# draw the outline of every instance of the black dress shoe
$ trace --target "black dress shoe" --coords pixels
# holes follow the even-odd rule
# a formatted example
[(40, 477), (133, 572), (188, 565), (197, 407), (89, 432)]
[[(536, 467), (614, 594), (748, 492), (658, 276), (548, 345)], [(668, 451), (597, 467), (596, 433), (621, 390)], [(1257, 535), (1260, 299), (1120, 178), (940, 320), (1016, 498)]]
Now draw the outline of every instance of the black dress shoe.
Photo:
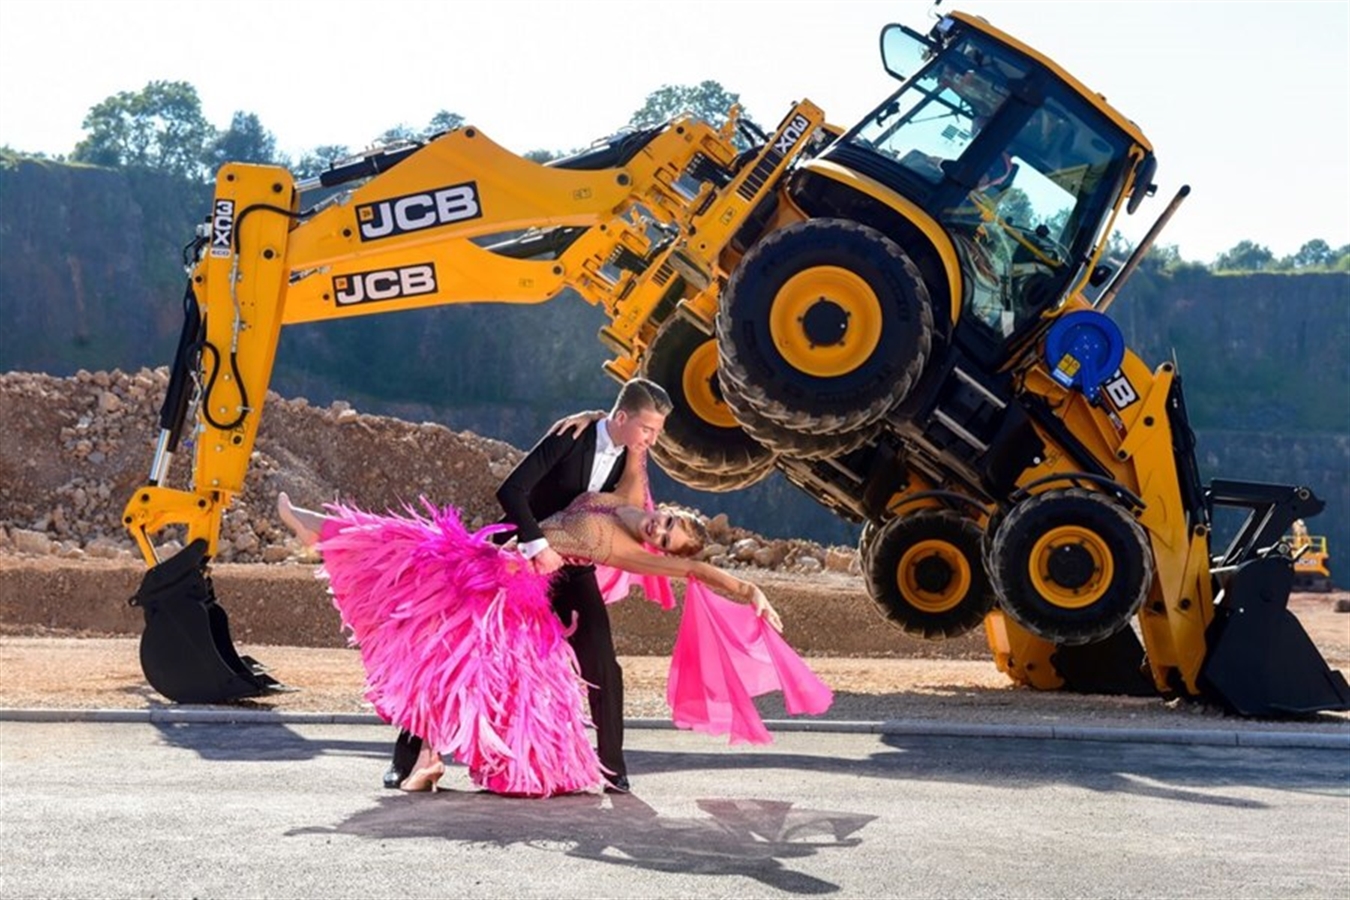
[(631, 792), (630, 782), (626, 776), (618, 776), (612, 778), (606, 777), (604, 790), (609, 793), (618, 793), (627, 794)]
[(384, 774), (383, 779), (383, 787), (387, 789), (398, 789), (409, 773), (404, 772), (392, 764)]

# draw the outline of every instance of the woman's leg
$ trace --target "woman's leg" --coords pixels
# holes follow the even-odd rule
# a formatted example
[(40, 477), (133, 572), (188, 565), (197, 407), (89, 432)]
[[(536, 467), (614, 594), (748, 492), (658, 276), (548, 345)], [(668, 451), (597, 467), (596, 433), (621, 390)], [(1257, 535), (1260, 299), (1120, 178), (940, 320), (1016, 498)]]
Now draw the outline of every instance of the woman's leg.
[(296, 536), (307, 546), (311, 546), (318, 541), (327, 517), (320, 513), (293, 506), (285, 492), (278, 494), (277, 511), (282, 521), (295, 532)]

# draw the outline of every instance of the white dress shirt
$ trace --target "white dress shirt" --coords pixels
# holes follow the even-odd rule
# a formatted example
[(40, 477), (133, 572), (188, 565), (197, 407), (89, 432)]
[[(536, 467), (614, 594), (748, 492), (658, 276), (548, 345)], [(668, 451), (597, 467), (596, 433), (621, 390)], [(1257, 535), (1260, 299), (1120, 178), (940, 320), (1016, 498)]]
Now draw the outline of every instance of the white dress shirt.
[[(607, 418), (598, 420), (596, 424), (596, 448), (587, 489), (590, 492), (600, 492), (625, 448), (615, 443), (609, 433)], [(531, 559), (549, 546), (545, 537), (519, 544), (518, 549), (526, 559)]]
[(620, 445), (615, 444), (609, 433), (608, 426), (608, 419), (597, 420), (596, 427), (597, 431), (596, 450), (588, 487), (589, 492), (600, 492), (608, 479), (624, 448)]

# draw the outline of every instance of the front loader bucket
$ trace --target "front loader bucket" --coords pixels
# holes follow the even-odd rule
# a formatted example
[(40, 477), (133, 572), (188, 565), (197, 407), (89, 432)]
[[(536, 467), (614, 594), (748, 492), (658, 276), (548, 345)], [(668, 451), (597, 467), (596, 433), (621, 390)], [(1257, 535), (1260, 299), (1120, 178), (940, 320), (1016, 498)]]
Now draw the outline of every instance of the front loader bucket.
[(142, 607), (146, 623), (140, 646), (141, 666), (149, 684), (164, 697), (179, 703), (208, 703), (225, 702), (288, 689), (266, 674), (256, 661), (238, 656), (230, 637), (227, 614), (215, 601), (213, 587), (205, 572), (207, 541), (197, 540), (173, 557), (148, 571), (130, 605)]
[(1208, 651), (1199, 676), (1201, 689), (1243, 716), (1272, 717), (1350, 710), (1350, 687), (1341, 672), (1331, 670), (1295, 616), (1286, 608), (1294, 577), (1291, 562), (1282, 556), (1268, 556), (1240, 564), (1215, 602), (1216, 616), (1206, 635)]

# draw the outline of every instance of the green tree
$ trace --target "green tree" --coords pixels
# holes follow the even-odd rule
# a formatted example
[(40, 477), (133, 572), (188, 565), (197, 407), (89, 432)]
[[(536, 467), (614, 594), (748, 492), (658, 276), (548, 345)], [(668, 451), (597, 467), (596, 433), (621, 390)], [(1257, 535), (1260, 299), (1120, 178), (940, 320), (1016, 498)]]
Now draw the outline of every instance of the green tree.
[(412, 142), (420, 140), (422, 133), (403, 122), (387, 129), (375, 139), (375, 143), (386, 145), (405, 142)]
[[(997, 212), (999, 217), (1005, 221), (1018, 227), (1029, 228), (1036, 226), (1034, 212), (1029, 196), (1024, 191), (1016, 187), (1012, 187), (1004, 191), (997, 201)], [(1050, 226), (1052, 232), (1058, 233), (1058, 230), (1052, 222)], [(1062, 222), (1058, 224), (1062, 227)]]
[(1344, 245), (1332, 252), (1331, 257), (1328, 263), (1328, 267), (1331, 271), (1344, 272), (1350, 271), (1350, 244)]
[(1146, 253), (1141, 265), (1157, 272), (1166, 272), (1178, 266), (1182, 261), (1177, 245), (1171, 244), (1160, 245), (1155, 243)]
[(424, 137), (428, 137), (457, 129), (465, 123), (464, 116), (442, 109), (433, 116), (424, 132)]
[(1274, 261), (1273, 253), (1266, 247), (1244, 239), (1229, 250), (1219, 255), (1214, 264), (1215, 270), (1242, 271), (1262, 271), (1271, 267)]
[[(1118, 230), (1113, 230), (1108, 239), (1105, 256), (1109, 259), (1125, 260), (1133, 253), (1134, 247), (1128, 239)], [(1154, 248), (1150, 248), (1151, 254)]]
[(266, 164), (275, 164), (283, 162), (277, 155), (275, 136), (264, 128), (255, 114), (237, 111), (233, 115), (230, 127), (218, 135), (211, 147), (211, 161), (214, 169), (228, 162), (240, 162)]
[(1324, 267), (1329, 266), (1334, 258), (1333, 252), (1325, 240), (1319, 239), (1314, 239), (1305, 243), (1293, 257), (1292, 261), (1294, 268)]
[(419, 130), (410, 125), (402, 123), (387, 129), (376, 139), (376, 143), (385, 144), (404, 142), (423, 142), (429, 140), (435, 136), (461, 127), (465, 122), (464, 116), (456, 113), (443, 109), (434, 114), (426, 127)]
[(638, 128), (654, 126), (686, 113), (719, 126), (726, 121), (731, 106), (739, 102), (739, 94), (728, 92), (719, 82), (708, 80), (695, 85), (665, 85), (649, 94), (643, 106), (630, 117), (629, 124)]
[(344, 145), (320, 145), (304, 153), (292, 167), (292, 174), (298, 179), (314, 177), (329, 168), (334, 161), (346, 158), (351, 155), (350, 149)]
[(191, 178), (200, 178), (206, 171), (210, 148), (215, 138), (215, 130), (205, 119), (195, 87), (186, 82), (151, 81), (141, 92), (118, 92), (91, 108), (83, 123), (86, 135), (70, 155), (73, 161), (109, 166), (132, 166), (150, 168)]

